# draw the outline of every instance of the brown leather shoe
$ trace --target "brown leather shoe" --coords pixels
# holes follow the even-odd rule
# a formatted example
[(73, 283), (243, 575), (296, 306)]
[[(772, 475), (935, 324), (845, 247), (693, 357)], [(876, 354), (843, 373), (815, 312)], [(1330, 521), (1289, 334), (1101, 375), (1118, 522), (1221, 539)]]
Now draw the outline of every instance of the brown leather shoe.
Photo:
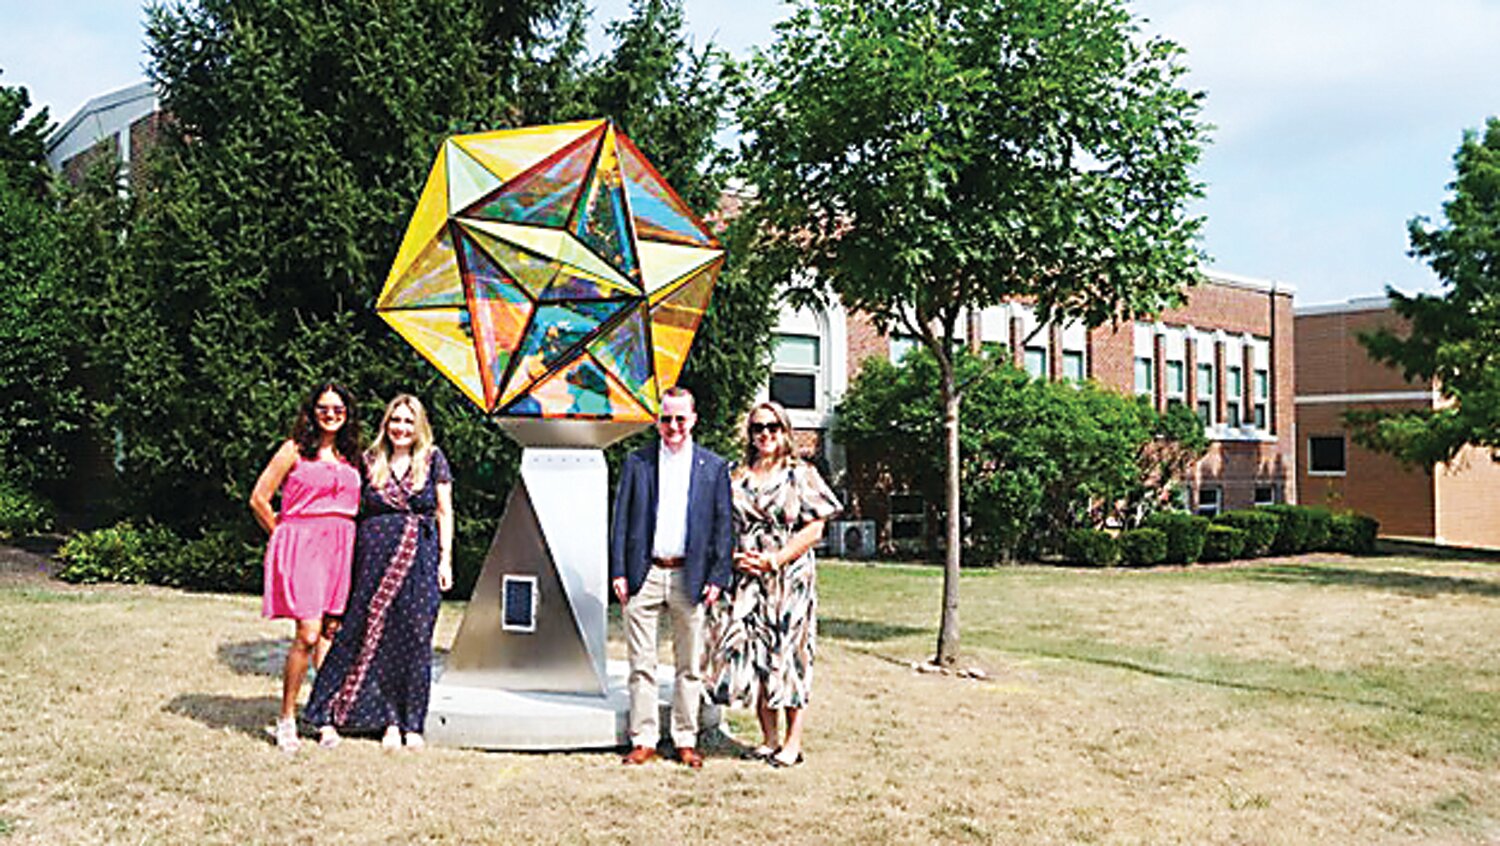
[(658, 754), (654, 748), (643, 746), (635, 746), (622, 759), (622, 764), (627, 765), (639, 765), (647, 763), (658, 758)]
[(677, 757), (680, 763), (694, 769), (702, 769), (704, 758), (694, 747), (677, 747)]

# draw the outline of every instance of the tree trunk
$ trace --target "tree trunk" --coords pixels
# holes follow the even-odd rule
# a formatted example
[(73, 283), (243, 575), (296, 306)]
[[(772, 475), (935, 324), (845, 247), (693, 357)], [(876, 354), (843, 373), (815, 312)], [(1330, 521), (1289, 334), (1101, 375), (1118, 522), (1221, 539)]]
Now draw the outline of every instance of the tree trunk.
[(951, 366), (943, 367), (941, 391), (944, 410), (946, 537), (942, 606), (935, 663), (948, 667), (958, 664), (960, 643), (958, 614), (960, 569), (962, 549), (962, 522), (960, 490), (959, 410), (961, 398), (957, 392), (954, 371)]

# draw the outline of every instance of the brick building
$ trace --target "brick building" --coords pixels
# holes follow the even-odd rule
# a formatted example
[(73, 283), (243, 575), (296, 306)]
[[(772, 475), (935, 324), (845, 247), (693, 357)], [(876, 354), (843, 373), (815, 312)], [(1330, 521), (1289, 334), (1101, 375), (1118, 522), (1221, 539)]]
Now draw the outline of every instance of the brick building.
[(74, 115), (48, 138), (45, 154), (49, 165), (75, 184), (80, 181), (90, 164), (102, 157), (110, 157), (119, 161), (126, 176), (138, 170), (145, 151), (157, 133), (161, 116), (155, 91), (148, 81), (92, 98)]
[(1296, 309), (1296, 427), (1301, 458), (1297, 482), (1303, 503), (1354, 509), (1378, 518), (1383, 536), (1465, 546), (1500, 547), (1500, 524), (1493, 518), (1500, 506), (1500, 467), (1487, 450), (1464, 448), (1452, 462), (1425, 469), (1404, 467), (1394, 458), (1365, 449), (1352, 441), (1342, 419), (1346, 411), (1358, 409), (1392, 411), (1432, 409), (1442, 401), (1432, 382), (1407, 382), (1399, 371), (1369, 359), (1357, 336), (1385, 326), (1399, 332), (1406, 326), (1384, 296), (1351, 300), (1341, 304)]
[[(1179, 402), (1198, 412), (1212, 445), (1189, 479), (1189, 505), (1200, 514), (1296, 499), (1295, 485), (1292, 288), (1282, 284), (1214, 272), (1206, 274), (1182, 307), (1163, 313), (1158, 320), (1089, 330), (1081, 325), (1039, 327), (1031, 308), (1018, 302), (985, 310), (970, 325), (970, 344), (1005, 348), (1015, 363), (1037, 377), (1056, 380), (1089, 378), (1117, 391), (1149, 396), (1160, 410)], [(826, 460), (837, 485), (852, 459), (827, 437), (835, 407), (865, 360), (874, 355), (897, 359), (915, 343), (914, 339), (880, 334), (866, 317), (833, 307), (825, 311), (786, 310), (778, 320), (772, 377), (765, 393), (788, 407), (801, 449)], [(843, 490), (850, 507), (846, 517), (873, 521), (878, 537), (897, 541), (921, 539), (929, 507), (896, 484), (883, 491)]]

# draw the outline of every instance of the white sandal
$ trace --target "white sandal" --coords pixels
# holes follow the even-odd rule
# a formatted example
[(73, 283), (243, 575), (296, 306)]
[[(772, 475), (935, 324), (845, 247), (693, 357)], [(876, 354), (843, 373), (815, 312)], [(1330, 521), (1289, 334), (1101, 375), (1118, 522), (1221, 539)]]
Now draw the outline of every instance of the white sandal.
[(396, 751), (401, 749), (402, 739), (399, 729), (393, 726), (388, 728), (382, 737), (381, 742), (381, 746), (384, 751)]
[(404, 737), (406, 747), (413, 751), (420, 751), (425, 749), (426, 743), (424, 738), (420, 733), (414, 732), (407, 732)]
[(333, 725), (319, 727), (319, 735), (318, 746), (323, 749), (334, 749), (340, 744), (342, 739)]
[(277, 748), (283, 752), (289, 754), (295, 753), (299, 749), (301, 744), (295, 719), (278, 719), (275, 729), (275, 740)]

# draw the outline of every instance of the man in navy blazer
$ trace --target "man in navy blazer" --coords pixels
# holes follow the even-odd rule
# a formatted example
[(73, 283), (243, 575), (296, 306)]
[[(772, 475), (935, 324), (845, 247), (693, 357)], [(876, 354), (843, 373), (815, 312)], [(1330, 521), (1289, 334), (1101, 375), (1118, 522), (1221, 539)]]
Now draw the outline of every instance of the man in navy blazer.
[(611, 526), (610, 571), (612, 589), (623, 608), (630, 667), (629, 681), (631, 750), (624, 758), (625, 764), (643, 764), (655, 758), (660, 735), (656, 677), (658, 615), (665, 608), (672, 622), (675, 672), (671, 733), (679, 762), (695, 769), (703, 764), (696, 742), (703, 685), (704, 613), (729, 583), (734, 538), (728, 465), (723, 458), (693, 443), (691, 434), (696, 418), (693, 395), (684, 388), (674, 387), (664, 393), (657, 423), (659, 442), (628, 454), (621, 469)]

